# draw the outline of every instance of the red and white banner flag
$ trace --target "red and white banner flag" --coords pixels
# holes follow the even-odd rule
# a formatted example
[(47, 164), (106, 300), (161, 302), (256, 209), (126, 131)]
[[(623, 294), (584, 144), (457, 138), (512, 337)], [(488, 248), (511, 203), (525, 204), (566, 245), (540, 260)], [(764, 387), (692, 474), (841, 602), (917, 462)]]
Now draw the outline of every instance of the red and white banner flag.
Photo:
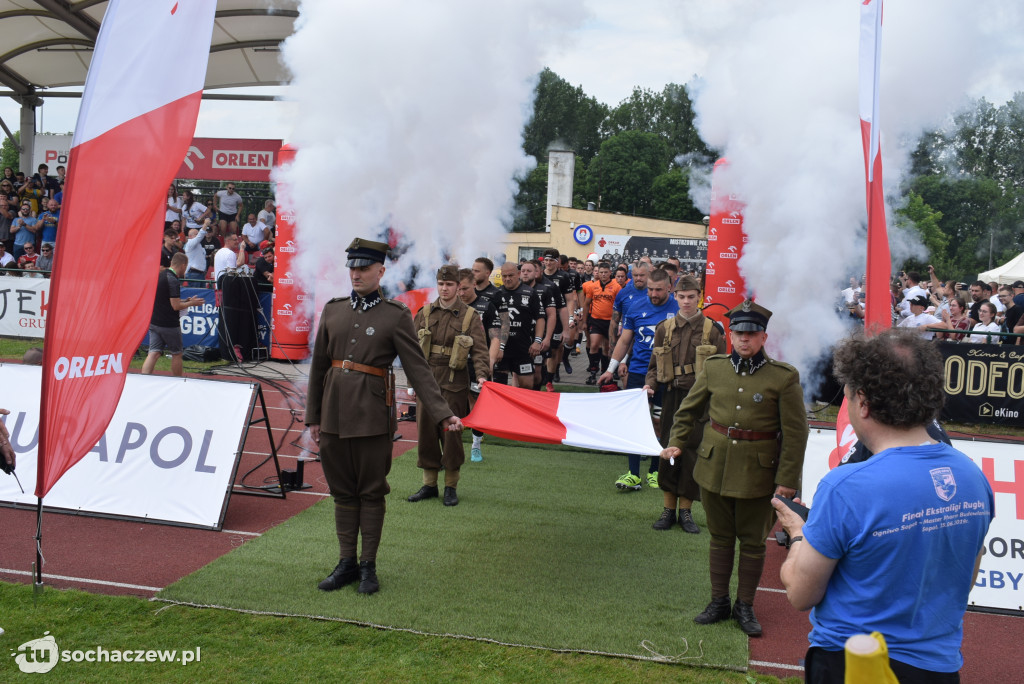
[[(712, 175), (712, 190), (708, 236), (707, 259), (703, 311), (704, 315), (719, 322), (728, 331), (728, 319), (724, 314), (744, 301), (748, 295), (745, 281), (740, 272), (739, 261), (743, 255), (743, 247), (748, 241), (743, 229), (743, 212), (745, 205), (731, 189), (727, 176), (729, 163), (726, 158), (720, 158), (715, 163)], [(731, 350), (731, 339), (726, 335), (727, 345)]]
[[(882, 0), (864, 0), (861, 6), (859, 58), (859, 107), (866, 176), (866, 199), (868, 220), (866, 278), (864, 285), (866, 293), (864, 325), (867, 336), (892, 327), (890, 292), (891, 262), (887, 233), (882, 175), (882, 160), (880, 152), (879, 97), (881, 38), (883, 7)], [(830, 457), (830, 467), (856, 444), (856, 435), (849, 429), (848, 406), (845, 397), (837, 417), (837, 447)]]
[(868, 226), (867, 241), (865, 328), (868, 334), (892, 327), (889, 283), (891, 275), (890, 253), (887, 234), (880, 148), (879, 101), (881, 38), (883, 6), (882, 0), (864, 0), (861, 6), (859, 63), (859, 108), (865, 161)]
[(45, 336), (36, 495), (42, 498), (59, 478), (98, 443), (117, 406), (130, 360), (147, 329), (155, 297), (166, 194), (194, 133), (206, 71), (216, 5), (215, 0), (111, 0), (104, 15), (89, 70), (73, 142), (55, 249), (50, 308)]
[(514, 440), (539, 443), (562, 444), (589, 449), (621, 453), (657, 456), (662, 449), (654, 433), (646, 392), (641, 389), (605, 393), (569, 394), (539, 392), (488, 382), (483, 387), (472, 411), (463, 421), (466, 426), (492, 435)]

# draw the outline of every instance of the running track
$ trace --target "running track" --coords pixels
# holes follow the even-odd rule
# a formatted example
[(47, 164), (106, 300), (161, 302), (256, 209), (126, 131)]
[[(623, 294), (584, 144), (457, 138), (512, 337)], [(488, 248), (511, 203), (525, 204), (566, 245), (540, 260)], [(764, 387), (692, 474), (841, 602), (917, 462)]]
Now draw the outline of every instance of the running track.
[[(327, 488), (318, 462), (306, 463), (304, 480), (313, 487), (299, 492), (289, 492), (285, 500), (232, 495), (221, 532), (54, 513), (43, 514), (44, 581), (54, 588), (73, 588), (100, 594), (153, 597), (159, 590), (293, 516), (327, 496)], [(771, 542), (756, 606), (766, 636), (750, 640), (750, 666), (754, 670), (781, 677), (802, 676), (802, 662), (809, 626), (807, 613), (799, 613), (790, 607), (778, 579), (778, 569), (785, 557), (782, 548)], [(1013, 680), (1019, 668), (1017, 650), (1024, 627), (1023, 618), (969, 612), (965, 618), (964, 652), (966, 664), (960, 675), (965, 684)], [(2, 508), (3, 524), (0, 533), (0, 580), (30, 584), (34, 554), (35, 510)], [(293, 468), (303, 450), (291, 444), (300, 436), (300, 423), (284, 434), (291, 420), (287, 397), (266, 383), (263, 388), (275, 441), (285, 438), (279, 453), (282, 468)], [(265, 426), (251, 428), (238, 471), (239, 477), (270, 454)], [(395, 458), (415, 445), (415, 423), (403, 422), (398, 424), (402, 438), (393, 445)], [(246, 482), (255, 485), (272, 472), (267, 464)]]

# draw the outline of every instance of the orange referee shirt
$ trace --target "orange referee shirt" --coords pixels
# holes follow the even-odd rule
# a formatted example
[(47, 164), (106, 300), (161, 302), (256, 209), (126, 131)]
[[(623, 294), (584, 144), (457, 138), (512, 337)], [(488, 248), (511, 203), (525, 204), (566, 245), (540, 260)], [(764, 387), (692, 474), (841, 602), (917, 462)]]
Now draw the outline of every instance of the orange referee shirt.
[(598, 279), (584, 283), (583, 290), (585, 297), (591, 301), (590, 317), (599, 320), (610, 320), (612, 315), (614, 300), (621, 287), (613, 278), (603, 287)]

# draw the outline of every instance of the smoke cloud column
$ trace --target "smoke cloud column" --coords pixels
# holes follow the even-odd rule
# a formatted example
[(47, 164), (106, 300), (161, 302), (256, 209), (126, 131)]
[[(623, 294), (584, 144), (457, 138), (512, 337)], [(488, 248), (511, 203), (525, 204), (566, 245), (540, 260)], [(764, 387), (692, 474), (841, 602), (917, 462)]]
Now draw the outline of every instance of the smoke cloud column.
[(531, 114), (537, 75), (542, 67), (540, 46), (546, 37), (565, 28), (582, 14), (573, 2), (550, 8), (540, 1), (499, 0), (485, 3), (451, 0), (422, 3), (387, 0), (364, 3), (333, 0), (303, 0), (295, 32), (283, 45), (283, 58), (292, 73), (290, 95), (294, 102), (294, 127), (289, 140), (298, 150), (295, 163), (275, 176), (289, 192), (288, 201), (295, 211), (301, 254), (299, 276), (307, 283), (333, 277), (336, 283), (327, 297), (345, 295), (344, 249), (355, 236), (374, 238), (390, 227), (402, 235), (401, 247), (409, 249), (385, 278), (387, 286), (406, 281), (414, 264), (420, 267), (416, 285), (433, 285), (435, 270), (448, 255), (467, 267), (477, 256), (501, 250), (499, 240), (511, 222), (516, 179), (536, 164), (522, 150), (522, 130)]
[[(693, 89), (698, 129), (704, 140), (729, 158), (729, 186), (747, 204), (743, 223), (749, 239), (739, 266), (749, 288), (773, 313), (769, 343), (774, 352), (806, 374), (817, 358), (847, 331), (835, 314), (837, 295), (849, 276), (863, 274), (865, 258), (865, 171), (857, 111), (859, 2), (814, 2), (768, 3), (740, 0), (717, 3), (687, 3), (680, 12), (684, 37), (711, 46), (708, 61)], [(885, 5), (881, 67), (881, 125), (884, 174), (888, 197), (898, 196), (910, 153), (923, 130), (940, 125), (970, 98), (984, 95), (1003, 102), (1024, 84), (1024, 44), (1020, 40), (1022, 10), (1009, 1), (900, 0)], [(925, 253), (919, 244), (892, 244), (893, 259)], [(892, 205), (887, 207), (891, 242), (914, 241), (910, 236), (892, 231)]]

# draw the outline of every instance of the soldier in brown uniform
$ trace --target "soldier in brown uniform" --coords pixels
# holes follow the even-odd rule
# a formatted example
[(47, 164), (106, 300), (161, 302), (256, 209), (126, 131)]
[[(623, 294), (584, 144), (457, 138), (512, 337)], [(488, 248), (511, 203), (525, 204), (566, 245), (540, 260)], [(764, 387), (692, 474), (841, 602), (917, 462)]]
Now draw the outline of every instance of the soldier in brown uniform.
[[(679, 309), (675, 317), (658, 324), (654, 336), (653, 349), (644, 387), (652, 396), (660, 383), (663, 390), (659, 440), (663, 446), (668, 446), (675, 413), (693, 385), (706, 359), (711, 355), (726, 353), (725, 336), (714, 322), (704, 316), (699, 308), (701, 285), (693, 276), (682, 276), (675, 285), (675, 296)], [(652, 528), (659, 530), (669, 530), (677, 520), (686, 533), (696, 534), (700, 531), (691, 514), (692, 502), (700, 499), (700, 489), (692, 476), (703, 429), (694, 429), (690, 433), (681, 457), (660, 466), (658, 483), (664, 498), (663, 512)], [(706, 413), (698, 419), (701, 428), (707, 420)]]
[(675, 415), (668, 447), (661, 452), (662, 459), (680, 458), (692, 431), (697, 429), (706, 411), (710, 418), (703, 430), (693, 477), (699, 485), (711, 540), (709, 561), (712, 600), (694, 622), (708, 625), (730, 617), (729, 585), (733, 567), (736, 541), (740, 542), (737, 600), (730, 613), (748, 636), (760, 636), (762, 631), (752, 606), (764, 564), (766, 537), (776, 519), (770, 500), (774, 494), (791, 499), (799, 488), (808, 429), (798, 371), (790, 365), (769, 359), (763, 352), (768, 320), (772, 312), (748, 300), (728, 312), (733, 353), (710, 357)]
[[(489, 378), (489, 351), (481, 319), (474, 309), (463, 302), (458, 296), (459, 272), (455, 266), (445, 264), (437, 272), (438, 298), (417, 312), (414, 323), (433, 376), (450, 408), (460, 419), (469, 413), (471, 375), (476, 368), (477, 381), (482, 382)], [(407, 499), (412, 502), (438, 497), (438, 472), (442, 467), (445, 471), (444, 506), (455, 506), (459, 502), (456, 489), (465, 455), (460, 433), (447, 432), (434, 423), (420, 419), (418, 423), (418, 454), (417, 467), (423, 469), (423, 486)], [(422, 410), (418, 402), (417, 413)]]
[[(341, 559), (334, 571), (317, 586), (329, 592), (359, 580), (359, 593), (374, 593), (379, 589), (375, 561), (385, 514), (385, 496), (390, 490), (386, 478), (391, 468), (393, 427), (390, 408), (393, 402), (392, 362), (398, 356), (422, 406), (419, 421), (429, 421), (455, 431), (463, 429), (459, 419), (447, 405), (421, 352), (409, 310), (401, 303), (383, 298), (378, 288), (388, 245), (356, 238), (347, 249), (353, 296), (333, 299), (324, 306), (315, 341), (309, 379), (305, 418), (312, 440), (318, 444), (324, 473), (335, 504), (335, 519)], [(357, 564), (357, 539), (362, 534), (362, 550)]]

